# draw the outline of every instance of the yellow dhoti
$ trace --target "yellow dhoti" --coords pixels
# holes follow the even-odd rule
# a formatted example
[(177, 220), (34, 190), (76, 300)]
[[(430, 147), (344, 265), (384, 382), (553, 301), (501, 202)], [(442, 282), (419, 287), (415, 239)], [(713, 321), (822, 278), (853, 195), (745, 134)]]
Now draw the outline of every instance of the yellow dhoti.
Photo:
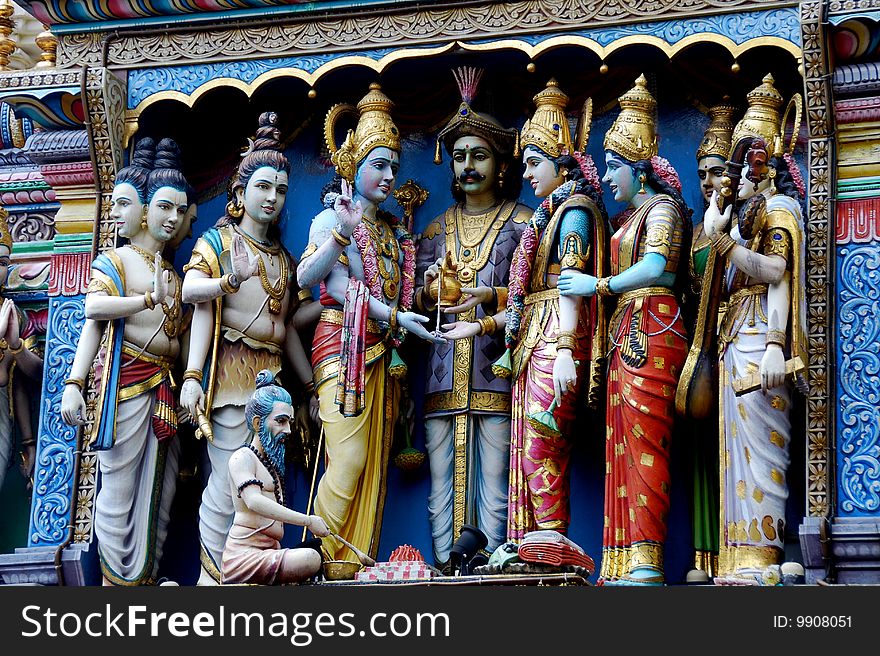
[[(318, 386), (320, 414), (324, 429), (326, 454), (325, 471), (318, 484), (313, 511), (326, 521), (330, 529), (373, 557), (377, 556), (386, 492), (386, 476), (398, 396), (398, 387), (394, 379), (389, 376), (387, 355), (367, 365), (365, 371), (365, 410), (357, 417), (343, 417), (336, 402), (336, 376), (331, 377)], [(330, 559), (351, 560), (355, 557), (346, 547), (332, 537), (323, 540), (323, 548)]]

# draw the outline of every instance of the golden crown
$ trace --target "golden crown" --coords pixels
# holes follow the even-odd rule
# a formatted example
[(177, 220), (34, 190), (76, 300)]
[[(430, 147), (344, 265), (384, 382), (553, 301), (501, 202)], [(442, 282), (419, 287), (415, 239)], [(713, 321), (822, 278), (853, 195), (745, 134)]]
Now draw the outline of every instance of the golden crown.
[(734, 118), (737, 108), (727, 102), (729, 98), (725, 96), (724, 102), (712, 107), (707, 111), (710, 121), (702, 140), (696, 152), (696, 158), (698, 162), (704, 157), (715, 156), (727, 161), (732, 145), (732, 135), (734, 128)]
[[(372, 149), (383, 147), (399, 152), (401, 147), (399, 132), (392, 119), (390, 113), (394, 103), (381, 91), (381, 86), (377, 83), (371, 83), (368, 92), (358, 104), (356, 108), (349, 104), (337, 104), (330, 108), (325, 119), (325, 139), (337, 172), (348, 181), (353, 182), (357, 166)], [(334, 131), (337, 119), (342, 113), (356, 113), (359, 117), (355, 130), (349, 130), (343, 144), (337, 148), (335, 144)]]
[(737, 123), (732, 136), (732, 145), (736, 144), (740, 139), (747, 136), (763, 138), (770, 153), (774, 153), (781, 148), (781, 118), (780, 111), (784, 101), (783, 97), (774, 85), (774, 77), (769, 73), (763, 79), (760, 85), (747, 94), (748, 106), (742, 119)]
[(523, 150), (528, 146), (536, 147), (551, 157), (559, 157), (563, 148), (570, 154), (574, 152), (573, 142), (565, 112), (569, 99), (567, 95), (560, 90), (555, 79), (551, 79), (544, 90), (533, 97), (536, 108), (534, 115), (523, 126), (520, 139), (520, 145)]
[(603, 149), (612, 151), (633, 162), (650, 158), (657, 154), (657, 141), (654, 115), (656, 108), (656, 101), (647, 88), (647, 79), (641, 74), (632, 88), (618, 99), (622, 110), (605, 136)]

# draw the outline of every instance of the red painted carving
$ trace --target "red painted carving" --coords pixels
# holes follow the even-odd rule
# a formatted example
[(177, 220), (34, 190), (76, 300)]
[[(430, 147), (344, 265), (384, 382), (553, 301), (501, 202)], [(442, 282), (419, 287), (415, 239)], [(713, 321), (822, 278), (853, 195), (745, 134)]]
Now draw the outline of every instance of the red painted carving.
[(837, 207), (836, 228), (836, 240), (837, 244), (856, 243), (866, 243), (880, 239), (880, 198), (838, 201)]
[(90, 253), (65, 253), (52, 255), (51, 270), (49, 281), (49, 296), (56, 296), (61, 295), (68, 296), (85, 293), (89, 281), (91, 260)]

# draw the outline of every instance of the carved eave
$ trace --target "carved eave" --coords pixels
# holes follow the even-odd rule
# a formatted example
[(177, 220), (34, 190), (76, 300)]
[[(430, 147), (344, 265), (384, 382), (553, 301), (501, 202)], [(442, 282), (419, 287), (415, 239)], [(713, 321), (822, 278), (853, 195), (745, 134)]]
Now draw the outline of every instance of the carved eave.
[(876, 20), (880, 19), (880, 0), (829, 0), (827, 7), (827, 19), (830, 24), (840, 24), (841, 22), (855, 18), (871, 18)]
[(84, 116), (81, 98), (81, 80), (82, 74), (80, 70), (38, 72), (38, 70), (0, 73), (0, 100), (12, 107), (18, 119), (25, 117), (48, 129), (62, 129), (83, 126)]

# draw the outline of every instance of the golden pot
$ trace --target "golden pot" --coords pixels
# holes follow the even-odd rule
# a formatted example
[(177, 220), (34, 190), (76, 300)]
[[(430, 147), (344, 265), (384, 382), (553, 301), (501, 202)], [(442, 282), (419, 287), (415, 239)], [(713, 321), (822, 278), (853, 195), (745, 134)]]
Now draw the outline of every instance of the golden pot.
[(350, 580), (354, 579), (357, 572), (361, 570), (363, 566), (360, 562), (340, 560), (330, 560), (323, 563), (323, 569), (324, 575), (327, 580)]
[(457, 267), (453, 261), (451, 256), (451, 252), (447, 252), (445, 261), (440, 268), (440, 273), (439, 277), (432, 281), (428, 288), (428, 294), (433, 301), (438, 302), (438, 294), (439, 296), (439, 307), (445, 308), (457, 305), (461, 298), (461, 294), (462, 285), (458, 278), (457, 271)]

